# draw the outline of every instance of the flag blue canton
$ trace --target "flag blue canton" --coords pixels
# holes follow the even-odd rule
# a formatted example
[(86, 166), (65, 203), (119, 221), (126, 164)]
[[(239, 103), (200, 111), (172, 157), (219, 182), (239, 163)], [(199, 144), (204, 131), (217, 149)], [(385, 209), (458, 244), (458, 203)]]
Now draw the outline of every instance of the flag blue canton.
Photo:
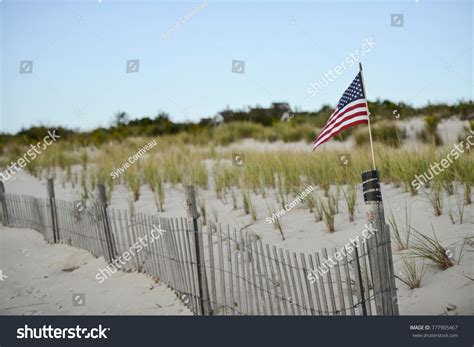
[(360, 72), (359, 72), (348, 88), (343, 94), (343, 95), (339, 101), (337, 108), (339, 110), (343, 109), (346, 105), (354, 101), (365, 98), (364, 92), (362, 84), (361, 76)]

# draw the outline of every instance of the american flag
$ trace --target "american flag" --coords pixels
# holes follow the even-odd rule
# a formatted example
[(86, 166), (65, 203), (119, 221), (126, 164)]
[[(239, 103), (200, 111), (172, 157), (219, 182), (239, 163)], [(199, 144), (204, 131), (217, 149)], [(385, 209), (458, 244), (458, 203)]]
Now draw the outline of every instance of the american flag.
[(338, 134), (343, 130), (359, 124), (368, 124), (368, 114), (361, 73), (359, 72), (349, 87), (344, 93), (339, 102), (335, 110), (329, 119), (327, 123), (318, 136), (314, 141), (313, 151), (319, 146)]

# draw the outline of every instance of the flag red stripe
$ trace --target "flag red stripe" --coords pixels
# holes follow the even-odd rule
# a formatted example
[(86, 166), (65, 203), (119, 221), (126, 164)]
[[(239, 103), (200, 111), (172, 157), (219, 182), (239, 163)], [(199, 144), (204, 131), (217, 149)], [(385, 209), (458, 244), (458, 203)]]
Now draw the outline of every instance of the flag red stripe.
[(350, 127), (361, 124), (368, 124), (368, 120), (366, 120), (362, 119), (348, 124), (344, 126), (336, 132), (323, 141), (317, 145), (314, 146), (313, 151), (319, 146), (327, 141), (336, 135), (340, 132)]
[(364, 121), (368, 122), (368, 118), (363, 115), (356, 116), (353, 120), (349, 119), (344, 122), (343, 122), (336, 127), (323, 137), (318, 140), (314, 144), (316, 147), (325, 142), (329, 139), (333, 137), (343, 130), (340, 129), (346, 129), (348, 124), (349, 125), (350, 125), (357, 122), (361, 120)]
[(336, 127), (342, 123), (356, 117), (364, 115), (367, 115), (367, 111), (365, 107), (366, 106), (364, 106), (362, 111), (357, 112), (350, 115), (344, 116), (345, 112), (341, 114), (341, 117), (338, 117), (336, 121), (329, 128), (325, 129), (323, 129), (314, 142), (315, 143), (316, 143), (325, 136), (329, 133)]
[(351, 106), (346, 109), (339, 110), (335, 110), (337, 111), (332, 114), (328, 121), (328, 122), (322, 130), (323, 131), (329, 126), (334, 123), (337, 119), (339, 117), (346, 113), (359, 107), (366, 107), (365, 100), (361, 101), (361, 102)]

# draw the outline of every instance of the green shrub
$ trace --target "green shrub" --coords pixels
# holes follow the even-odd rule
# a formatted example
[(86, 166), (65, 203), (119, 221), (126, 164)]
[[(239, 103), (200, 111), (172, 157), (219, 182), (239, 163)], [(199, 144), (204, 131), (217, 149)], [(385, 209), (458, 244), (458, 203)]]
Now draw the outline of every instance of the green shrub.
[[(392, 122), (380, 122), (372, 126), (372, 133), (373, 141), (375, 141), (389, 145), (389, 146), (398, 147), (401, 145), (402, 140), (406, 138), (406, 131), (403, 129), (399, 129), (397, 125)], [(365, 144), (369, 142), (369, 137), (367, 128), (362, 127), (354, 131), (354, 138), (357, 145), (361, 145)]]
[(433, 116), (426, 116), (424, 117), (425, 125), (424, 129), (417, 134), (417, 136), (421, 142), (434, 144), (436, 146), (442, 145), (442, 140), (438, 134), (437, 131), (438, 124), (441, 118)]

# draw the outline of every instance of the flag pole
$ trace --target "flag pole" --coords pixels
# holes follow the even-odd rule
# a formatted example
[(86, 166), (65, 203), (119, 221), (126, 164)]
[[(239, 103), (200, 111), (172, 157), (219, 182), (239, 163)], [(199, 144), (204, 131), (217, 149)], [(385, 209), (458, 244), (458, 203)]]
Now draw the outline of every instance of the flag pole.
[(371, 129), (370, 116), (370, 114), (368, 106), (367, 97), (365, 89), (365, 85), (363, 75), (363, 70), (362, 65), (359, 61), (360, 75), (361, 73), (361, 80), (364, 94), (365, 100), (368, 116), (368, 124), (369, 136), (371, 151), (373, 167), (374, 170), (376, 170), (375, 158), (373, 144)]

